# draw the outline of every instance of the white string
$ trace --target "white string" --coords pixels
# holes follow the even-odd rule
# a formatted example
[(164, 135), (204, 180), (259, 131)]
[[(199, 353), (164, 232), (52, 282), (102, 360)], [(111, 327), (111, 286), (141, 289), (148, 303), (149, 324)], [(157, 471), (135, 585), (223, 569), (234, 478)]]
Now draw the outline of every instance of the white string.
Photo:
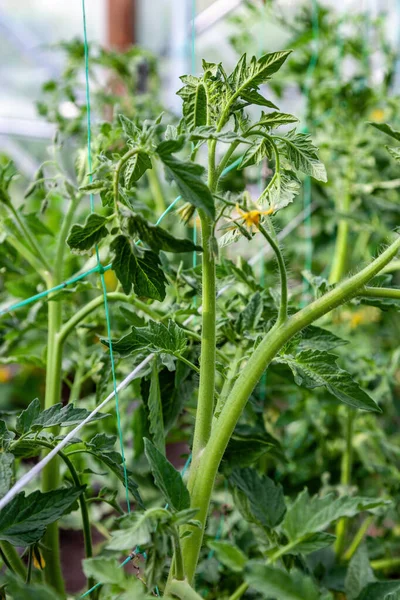
[[(86, 418), (63, 438), (49, 453), (18, 481), (6, 494), (0, 501), (0, 510), (9, 504), (13, 498), (29, 484), (44, 468), (75, 436), (85, 425), (91, 421), (93, 416), (95, 415), (115, 397), (115, 391), (119, 392), (127, 387), (131, 382), (156, 355), (152, 352), (138, 365), (133, 370), (107, 397), (104, 401), (99, 404)], [(288, 235), (303, 221), (305, 210), (298, 214), (277, 236), (280, 241)], [(249, 264), (251, 265), (256, 264), (260, 257), (270, 254), (271, 250), (269, 246), (265, 246), (259, 253), (250, 259)], [(226, 285), (219, 290), (217, 297), (219, 297), (229, 288), (234, 284), (231, 283)], [(190, 315), (183, 323), (184, 326), (188, 325), (196, 315)], [(315, 210), (317, 204), (313, 203), (309, 208), (311, 212)], [(201, 305), (198, 310), (201, 312)]]

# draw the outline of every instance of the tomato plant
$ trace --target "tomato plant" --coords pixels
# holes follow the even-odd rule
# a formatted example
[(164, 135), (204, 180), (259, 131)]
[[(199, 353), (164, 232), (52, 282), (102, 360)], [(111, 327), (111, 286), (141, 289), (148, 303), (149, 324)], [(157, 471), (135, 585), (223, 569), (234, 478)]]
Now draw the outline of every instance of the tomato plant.
[[(86, 555), (83, 566), (92, 598), (116, 597), (223, 598), (330, 599), (345, 593), (349, 599), (385, 598), (400, 589), (397, 581), (376, 582), (362, 538), (372, 517), (381, 523), (392, 508), (396, 474), (391, 489), (353, 490), (350, 479), (357, 414), (379, 435), (374, 419), (385, 407), (377, 388), (360, 367), (361, 381), (356, 381), (350, 343), (337, 318), (347, 306), (370, 302), (389, 310), (399, 302), (399, 291), (380, 275), (400, 250), (400, 237), (388, 231), (385, 249), (350, 276), (343, 270), (335, 280), (309, 276), (314, 291), (304, 304), (300, 273), (289, 266), (275, 226), (299, 194), (304, 175), (325, 184), (328, 174), (309, 133), (299, 130), (297, 117), (280, 111), (265, 95), (262, 87), (282, 68), (291, 51), (279, 51), (248, 59), (244, 54), (229, 75), (221, 64), (203, 62), (202, 76), (182, 76), (182, 120), (162, 115), (120, 114), (98, 127), (89, 184), (86, 160), (72, 177), (56, 159), (43, 167), (27, 192), (27, 205), (18, 208), (13, 201), (14, 165), (2, 162), (0, 186), (4, 244), (2, 251), (4, 286), (13, 296), (64, 283), (65, 274), (92, 268), (98, 258), (115, 273), (114, 290), (107, 289), (104, 268), (83, 282), (43, 295), (37, 305), (7, 312), (2, 325), (2, 362), (28, 362), (46, 370), (44, 397), (32, 400), (24, 410), (1, 421), (1, 488), (0, 533), (1, 556), (8, 569), (3, 577), (5, 593), (16, 599), (31, 591), (34, 598), (65, 597), (65, 584), (60, 562), (59, 523), (79, 508)], [(201, 228), (199, 243), (154, 223), (155, 204), (148, 202), (149, 172), (162, 167), (166, 175), (160, 189), (181, 194), (181, 219)], [(123, 410), (120, 441), (127, 440), (118, 453), (116, 430), (107, 414), (90, 411), (106, 393), (110, 372), (109, 346), (118, 376), (134, 373), (129, 382), (130, 412)], [(64, 448), (43, 469), (41, 489), (12, 495), (9, 490), (29, 460), (57, 447), (65, 439)], [(257, 238), (270, 254), (266, 282), (262, 285), (249, 259), (230, 260), (224, 248), (236, 243), (250, 252)], [(234, 163), (243, 174), (264, 162), (269, 170), (262, 190), (231, 189), (223, 179)], [(98, 311), (105, 301), (98, 284), (99, 272), (108, 302), (118, 306), (111, 338)], [(338, 453), (327, 438), (339, 421), (345, 422), (345, 442)], [(178, 441), (187, 459), (184, 475), (171, 460), (171, 443)], [(342, 461), (342, 485), (320, 480), (328, 464), (331, 474), (338, 459)], [(144, 556), (136, 576), (119, 567), (119, 560)], [(89, 194), (98, 196), (101, 207), (89, 213), (82, 200)], [(400, 134), (388, 125), (374, 123), (379, 131), (399, 141)], [(94, 550), (92, 536), (95, 524), (105, 538)], [(67, 436), (66, 428), (84, 424), (77, 435)], [(27, 567), (14, 547), (26, 548)], [(192, 265), (192, 253), (201, 253), (201, 264)], [(115, 487), (116, 480), (126, 485), (126, 497)], [(44, 210), (29, 212), (36, 205), (45, 198)], [(267, 372), (267, 393), (258, 383)], [(400, 151), (394, 146), (389, 152), (396, 161)], [(367, 331), (365, 347), (374, 336)]]

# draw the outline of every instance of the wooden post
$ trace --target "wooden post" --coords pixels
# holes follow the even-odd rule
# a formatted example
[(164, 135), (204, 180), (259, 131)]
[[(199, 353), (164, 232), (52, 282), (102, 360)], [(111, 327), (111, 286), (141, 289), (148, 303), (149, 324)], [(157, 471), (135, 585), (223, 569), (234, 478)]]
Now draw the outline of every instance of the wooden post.
[(107, 0), (107, 21), (108, 25), (107, 38), (108, 47), (119, 51), (123, 51), (127, 49), (136, 42), (135, 27), (135, 0)]

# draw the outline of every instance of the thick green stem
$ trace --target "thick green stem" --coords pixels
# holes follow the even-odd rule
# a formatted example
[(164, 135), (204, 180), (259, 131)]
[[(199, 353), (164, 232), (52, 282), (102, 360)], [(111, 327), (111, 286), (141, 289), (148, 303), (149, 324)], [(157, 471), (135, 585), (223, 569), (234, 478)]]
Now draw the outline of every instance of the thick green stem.
[(395, 257), (400, 248), (400, 237), (398, 237), (382, 254), (361, 271), (348, 279), (292, 316), (282, 326), (274, 326), (258, 346), (242, 371), (233, 388), (219, 417), (218, 422), (213, 429), (206, 447), (197, 461), (196, 469), (191, 469), (188, 485), (191, 493), (191, 507), (199, 509), (196, 517), (203, 525), (202, 530), (193, 529), (190, 537), (182, 540), (186, 576), (192, 581), (195, 571), (201, 546), (212, 491), (220, 462), (240, 416), (254, 388), (269, 364), (284, 345), (295, 335), (318, 319), (352, 298), (387, 264)]
[[(197, 594), (187, 581), (172, 580), (169, 586), (169, 592), (174, 598), (178, 598), (181, 600), (202, 600), (201, 596)], [(171, 597), (170, 595), (166, 597)]]
[[(348, 263), (348, 256), (349, 250), (348, 246), (349, 226), (349, 221), (343, 218), (339, 220), (336, 240), (333, 258), (329, 280), (330, 284), (335, 284), (341, 280), (345, 275)], [(342, 213), (349, 213), (351, 197), (348, 184), (348, 188), (345, 195), (342, 200), (340, 208)]]
[(286, 321), (287, 317), (288, 295), (287, 280), (287, 276), (285, 264), (282, 253), (279, 246), (272, 237), (260, 223), (258, 226), (258, 228), (270, 245), (275, 254), (277, 259), (280, 277), (281, 291), (281, 299), (278, 316), (277, 324), (278, 326), (282, 324)]
[[(61, 393), (62, 369), (62, 345), (58, 339), (58, 333), (61, 327), (63, 301), (53, 301), (49, 295), (48, 310), (48, 327), (45, 400), (44, 408), (48, 409), (60, 401)], [(61, 567), (58, 522), (49, 525), (44, 538), (45, 552), (45, 580), (61, 594), (64, 594), (64, 584)], [(80, 197), (78, 196), (71, 201), (63, 221), (58, 237), (52, 279), (48, 284), (50, 288), (62, 282), (64, 274), (64, 256), (67, 238)], [(57, 457), (43, 469), (42, 488), (44, 492), (57, 488), (60, 482), (59, 462)], [(52, 432), (57, 434), (57, 427)]]
[(16, 549), (13, 545), (6, 541), (2, 541), (0, 544), (1, 551), (5, 558), (6, 563), (8, 563), (15, 574), (16, 574), (24, 580), (26, 579), (26, 575), (27, 573), (26, 568), (19, 555)]
[(215, 258), (213, 249), (211, 245), (214, 233), (213, 224), (209, 217), (199, 210), (202, 227), (202, 243), (203, 247), (202, 266), (203, 270), (202, 277), (202, 322), (200, 368), (200, 375), (197, 410), (192, 452), (194, 463), (206, 445), (210, 435), (214, 404), (216, 349), (216, 294), (215, 271)]
[[(355, 417), (355, 410), (348, 406), (346, 417), (345, 448), (342, 458), (341, 475), (341, 485), (346, 488), (350, 487), (351, 482), (353, 447), (353, 429)], [(342, 555), (345, 547), (347, 530), (348, 518), (341, 518), (336, 525), (336, 531), (335, 552), (338, 557)]]

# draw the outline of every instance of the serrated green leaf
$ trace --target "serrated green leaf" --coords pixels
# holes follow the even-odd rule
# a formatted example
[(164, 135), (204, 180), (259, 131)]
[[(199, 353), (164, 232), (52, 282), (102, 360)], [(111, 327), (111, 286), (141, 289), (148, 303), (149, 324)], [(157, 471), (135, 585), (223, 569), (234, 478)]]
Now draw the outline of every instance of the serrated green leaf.
[(40, 402), (38, 398), (35, 398), (29, 405), (26, 409), (21, 412), (18, 416), (16, 420), (16, 431), (21, 434), (27, 433), (31, 428), (32, 424), (38, 416), (40, 412), (41, 408)]
[(282, 520), (286, 511), (283, 490), (279, 484), (277, 485), (268, 477), (265, 474), (260, 477), (254, 469), (245, 468), (247, 469), (234, 469), (229, 477), (229, 483), (242, 491), (247, 497), (249, 504), (249, 508), (256, 520), (265, 527), (271, 529), (277, 526)]
[(126, 188), (130, 188), (134, 183), (138, 181), (147, 170), (152, 168), (152, 164), (151, 160), (149, 156), (145, 151), (139, 151), (128, 160), (125, 166), (124, 173), (124, 182)]
[(364, 543), (357, 550), (351, 560), (348, 567), (345, 580), (345, 589), (348, 600), (356, 600), (364, 588), (370, 583), (375, 581), (375, 577), (369, 562), (367, 549)]
[(326, 388), (328, 392), (346, 404), (353, 407), (368, 411), (377, 412), (381, 412), (381, 410), (372, 398), (358, 386), (349, 373), (343, 370), (336, 365), (337, 357), (331, 354), (317, 350), (304, 350), (293, 355), (291, 354), (284, 354), (276, 358), (276, 362), (287, 364), (293, 373), (295, 381), (298, 385), (312, 389), (316, 387), (322, 386)]
[(288, 510), (284, 519), (282, 526), (286, 533), (290, 542), (300, 541), (305, 535), (322, 531), (341, 517), (352, 517), (361, 512), (366, 510), (370, 510), (387, 504), (385, 501), (366, 498), (364, 497), (352, 497), (346, 496), (335, 498), (334, 494), (329, 494), (323, 497), (316, 496), (312, 497), (309, 496), (308, 490), (304, 490), (299, 495), (293, 504)]
[[(68, 404), (65, 406), (59, 403), (39, 413), (31, 423), (31, 427), (32, 431), (39, 431), (44, 428), (48, 428), (56, 426), (69, 427), (80, 423), (89, 416), (91, 411), (89, 411), (83, 408), (77, 408), (72, 404)], [(109, 415), (97, 412), (90, 421), (94, 421), (105, 418)]]
[(132, 513), (124, 517), (120, 524), (121, 529), (112, 533), (111, 541), (108, 542), (107, 547), (112, 550), (125, 550), (148, 544), (150, 542), (152, 534), (157, 528), (157, 526), (162, 524), (171, 518), (171, 513), (165, 509), (161, 508), (148, 511), (141, 513)]
[(168, 504), (177, 511), (181, 511), (190, 507), (190, 495), (184, 483), (181, 475), (157, 448), (149, 440), (144, 438), (145, 452), (151, 468), (156, 485), (164, 496)]
[(52, 588), (39, 584), (28, 584), (19, 577), (8, 571), (4, 575), (0, 576), (0, 582), (2, 585), (6, 585), (7, 592), (7, 596), (12, 598), (14, 600), (61, 600), (62, 597)]
[(301, 554), (306, 555), (331, 545), (335, 542), (337, 536), (324, 532), (317, 532), (306, 537), (295, 546), (289, 549), (287, 554), (297, 555)]
[(172, 155), (169, 149), (171, 141), (160, 142), (157, 148), (157, 152), (165, 167), (167, 174), (177, 185), (183, 199), (198, 208), (204, 210), (213, 220), (215, 217), (215, 207), (213, 197), (207, 185), (203, 180), (204, 168), (200, 165), (189, 162), (183, 162)]
[(195, 127), (206, 125), (207, 121), (208, 108), (207, 107), (207, 95), (206, 88), (202, 80), (193, 76), (185, 76), (181, 78), (186, 85), (176, 93), (182, 98), (183, 102), (182, 110), (186, 125), (188, 131), (192, 131)]
[(106, 225), (107, 221), (106, 217), (93, 213), (88, 216), (84, 225), (75, 224), (71, 229), (70, 233), (67, 239), (67, 243), (73, 252), (80, 254), (88, 252), (102, 239), (108, 235), (108, 231)]
[(96, 581), (100, 581), (104, 584), (113, 584), (122, 586), (125, 582), (125, 574), (123, 569), (119, 568), (120, 564), (116, 558), (108, 557), (98, 557), (94, 558), (89, 558), (82, 561), (83, 572), (87, 578), (92, 578)]
[(261, 295), (259, 292), (255, 292), (251, 297), (247, 305), (244, 309), (239, 315), (239, 318), (237, 324), (237, 331), (240, 333), (247, 331), (251, 331), (255, 330), (262, 315), (263, 307), (263, 303)]
[(274, 103), (267, 99), (261, 94), (255, 90), (248, 90), (240, 92), (240, 98), (245, 102), (245, 106), (253, 105), (264, 106), (269, 108), (273, 108), (277, 109), (278, 108)]
[(400, 141), (400, 131), (395, 130), (389, 125), (385, 123), (383, 123), (369, 122), (370, 125), (393, 138), (397, 140), (398, 141)]
[(157, 255), (151, 251), (143, 251), (141, 256), (135, 254), (132, 246), (128, 238), (123, 235), (119, 235), (113, 241), (110, 248), (114, 255), (112, 265), (125, 293), (130, 294), (133, 286), (134, 291), (137, 295), (161, 301), (165, 298), (165, 291), (166, 279), (164, 273), (160, 267), (160, 261)]
[(260, 139), (262, 140), (257, 140), (246, 150), (238, 167), (240, 169), (246, 168), (250, 166), (255, 165), (262, 161), (266, 157), (271, 157), (271, 151), (272, 145), (264, 138)]
[(0, 451), (6, 451), (9, 447), (12, 440), (14, 439), (15, 435), (14, 433), (9, 431), (6, 424), (4, 420), (0, 420)]
[[(122, 356), (127, 356), (132, 353), (145, 349), (152, 353), (164, 352), (173, 355), (178, 355), (183, 353), (187, 344), (187, 339), (184, 330), (172, 320), (168, 320), (167, 324), (149, 320), (146, 327), (133, 327), (130, 333), (119, 340), (112, 342), (113, 351), (117, 352)], [(108, 345), (108, 340), (102, 339), (103, 344)]]
[(0, 511), (0, 539), (8, 541), (12, 544), (18, 546), (23, 546), (30, 545), (39, 541), (43, 536), (47, 526), (60, 518), (75, 502), (84, 491), (85, 486), (79, 486), (54, 490), (44, 493), (37, 491), (27, 496), (22, 492), (16, 496), (7, 506)]
[(0, 452), (0, 498), (3, 498), (10, 488), (13, 476), (14, 455), (10, 453), (6, 452)]
[(305, 133), (297, 133), (294, 129), (278, 139), (283, 145), (282, 149), (285, 153), (289, 164), (297, 170), (309, 175), (318, 180), (324, 182), (328, 181), (325, 167), (318, 157), (317, 149), (312, 143), (310, 135)]
[(262, 113), (261, 117), (255, 126), (264, 126), (270, 129), (273, 129), (283, 125), (295, 123), (299, 121), (296, 117), (290, 114), (284, 113), (278, 111), (274, 111), (269, 113)]
[(273, 451), (280, 452), (280, 447), (279, 442), (265, 431), (245, 425), (237, 425), (225, 451), (223, 458), (223, 467), (245, 467), (251, 465), (262, 456), (266, 453)]
[(140, 495), (138, 486), (133, 478), (130, 470), (126, 468), (126, 473), (127, 477), (125, 477), (125, 471), (121, 454), (110, 447), (111, 445), (111, 440), (115, 441), (115, 437), (102, 434), (98, 434), (85, 445), (92, 452), (96, 459), (108, 467), (125, 486), (126, 482), (128, 489), (134, 497), (140, 507), (143, 507), (143, 502)]
[(131, 235), (136, 235), (139, 239), (150, 247), (153, 251), (158, 252), (161, 250), (176, 253), (185, 252), (202, 251), (201, 246), (196, 245), (189, 239), (184, 239), (176, 238), (160, 227), (149, 223), (139, 215), (135, 214), (128, 218), (128, 230)]
[(149, 420), (149, 431), (153, 442), (155, 446), (161, 453), (165, 455), (165, 438), (161, 397), (160, 386), (158, 372), (157, 361), (154, 361), (151, 376), (149, 392), (147, 401)]
[(372, 583), (368, 584), (363, 590), (356, 600), (399, 600), (400, 596), (400, 582), (394, 580), (392, 581), (384, 581)]
[(244, 92), (248, 92), (253, 90), (270, 79), (273, 74), (279, 70), (291, 52), (292, 51), (284, 51), (269, 53), (262, 56), (258, 59), (253, 56), (247, 66), (246, 54), (242, 56), (229, 79), (236, 93), (240, 95)]
[(242, 572), (248, 560), (245, 554), (236, 546), (229, 542), (213, 540), (207, 544), (210, 549), (215, 552), (217, 559), (225, 566), (233, 572)]
[(311, 350), (328, 351), (337, 347), (348, 344), (348, 341), (338, 337), (330, 331), (316, 326), (309, 326), (302, 331), (300, 339), (297, 345), (297, 350)]
[(391, 155), (396, 161), (400, 162), (400, 148), (386, 146), (386, 148)]
[(269, 207), (273, 208), (275, 213), (284, 208), (294, 201), (300, 190), (301, 186), (300, 182), (294, 172), (287, 169), (280, 169), (280, 171), (275, 173), (266, 189), (264, 190), (259, 199), (259, 204), (263, 207), (266, 203)]
[(279, 569), (261, 564), (250, 562), (246, 572), (245, 581), (252, 587), (262, 594), (266, 598), (272, 597), (276, 600), (319, 600), (320, 597), (319, 592), (311, 578), (308, 577), (297, 571), (293, 571), (289, 573)]

